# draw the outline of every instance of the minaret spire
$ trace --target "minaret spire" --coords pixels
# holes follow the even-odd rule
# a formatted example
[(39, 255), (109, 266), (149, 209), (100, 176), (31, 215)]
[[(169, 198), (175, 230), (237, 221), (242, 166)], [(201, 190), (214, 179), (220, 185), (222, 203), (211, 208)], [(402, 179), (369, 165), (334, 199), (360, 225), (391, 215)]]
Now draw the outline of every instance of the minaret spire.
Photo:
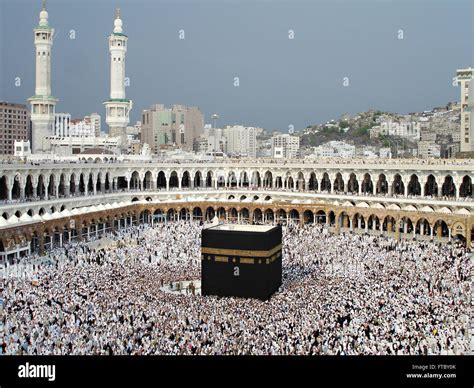
[(127, 141), (126, 128), (129, 122), (129, 113), (132, 108), (132, 101), (126, 98), (125, 87), (126, 80), (125, 77), (125, 67), (128, 38), (123, 30), (123, 23), (121, 16), (120, 8), (116, 8), (113, 33), (109, 36), (110, 68), (110, 99), (104, 102), (106, 109), (106, 122), (109, 127), (109, 137), (121, 137), (121, 147), (125, 152), (127, 148)]
[(36, 62), (35, 77), (35, 94), (29, 100), (31, 108), (32, 136), (31, 134), (32, 149), (33, 153), (40, 153), (49, 151), (50, 147), (49, 139), (54, 133), (53, 129), (55, 110), (55, 106), (58, 100), (51, 95), (51, 59), (54, 29), (49, 26), (48, 17), (48, 13), (46, 9), (46, 0), (42, 0), (42, 8), (39, 14), (39, 24), (34, 30), (35, 58)]

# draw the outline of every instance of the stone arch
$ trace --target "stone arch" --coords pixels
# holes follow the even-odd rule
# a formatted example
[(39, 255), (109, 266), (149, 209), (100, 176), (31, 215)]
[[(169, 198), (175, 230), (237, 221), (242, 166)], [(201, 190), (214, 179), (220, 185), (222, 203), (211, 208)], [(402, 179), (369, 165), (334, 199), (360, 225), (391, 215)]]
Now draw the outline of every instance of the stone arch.
[(437, 197), (438, 195), (438, 185), (436, 181), (436, 179), (433, 174), (429, 174), (427, 178), (426, 182), (424, 186), (424, 195), (427, 196)]
[(25, 197), (28, 198), (32, 198), (34, 195), (33, 179), (32, 175), (28, 174), (26, 178), (25, 189)]
[(0, 179), (0, 200), (7, 200), (9, 196), (8, 192), (9, 192), (7, 176), (3, 175)]
[(64, 197), (66, 193), (65, 189), (66, 183), (66, 176), (63, 172), (62, 174), (61, 172), (59, 180), (58, 192), (58, 196), (60, 197)]
[(279, 189), (283, 188), (283, 181), (281, 176), (277, 176), (275, 180), (275, 188), (281, 188)]
[(222, 206), (217, 209), (217, 216), (219, 220), (225, 220), (226, 218), (226, 209)]
[(447, 197), (456, 197), (456, 186), (453, 179), (451, 175), (446, 175), (442, 187), (442, 196)]
[(194, 176), (193, 185), (198, 188), (203, 186), (203, 182), (201, 170), (200, 172), (199, 170), (195, 172)]
[(240, 211), (241, 216), (241, 220), (244, 221), (249, 221), (250, 215), (248, 214), (250, 214), (248, 209), (246, 208), (242, 208)]
[(382, 224), (383, 231), (390, 233), (394, 233), (396, 228), (396, 222), (395, 218), (391, 215), (386, 215), (383, 219), (383, 226)]
[(166, 217), (168, 221), (175, 221), (177, 216), (177, 213), (175, 209), (173, 208), (169, 208), (166, 213)]
[(20, 183), (21, 183), (19, 174), (18, 174), (14, 177), (13, 184), (11, 191), (11, 197), (13, 200), (17, 200), (20, 199), (21, 195), (21, 187)]
[(273, 222), (274, 220), (274, 213), (272, 209), (266, 209), (264, 213), (265, 217), (265, 220), (268, 221)]
[(304, 224), (313, 224), (314, 222), (314, 212), (308, 209), (303, 212), (303, 220)]
[(110, 173), (108, 172), (106, 172), (105, 177), (105, 181), (104, 190), (107, 192), (109, 192), (111, 189), (110, 177)]
[(89, 173), (89, 175), (87, 187), (88, 193), (89, 193), (93, 192), (94, 188), (93, 175), (92, 173)]
[(197, 207), (194, 207), (192, 212), (193, 218), (201, 221), (202, 219), (202, 209), (200, 207), (196, 206)]
[(438, 237), (439, 238), (449, 237), (450, 233), (450, 231), (448, 225), (445, 220), (441, 219), (437, 219), (433, 224), (433, 228), (434, 236)]
[(258, 222), (262, 222), (263, 220), (263, 214), (261, 209), (257, 208), (253, 211), (253, 222), (257, 223)]
[(422, 217), (423, 218), (419, 218), (416, 222), (416, 230), (418, 233), (416, 234), (423, 236), (430, 236), (431, 232), (431, 226), (429, 222), (426, 218)]
[(51, 197), (55, 197), (57, 193), (56, 192), (56, 177), (54, 174), (50, 174), (48, 188), (47, 187), (48, 196)]
[(78, 190), (79, 188), (79, 193), (85, 193), (86, 189), (86, 181), (84, 173), (81, 173), (80, 176), (79, 181), (79, 185)]
[(134, 171), (131, 176), (130, 181), (130, 189), (133, 190), (140, 190), (140, 177), (138, 172), (136, 171)]
[(237, 185), (237, 179), (236, 175), (234, 171), (229, 171), (227, 177), (227, 187), (236, 187)]
[(246, 171), (242, 171), (240, 174), (239, 178), (240, 186), (243, 187), (249, 187), (250, 182), (249, 181), (248, 175)]
[(380, 219), (376, 214), (372, 214), (367, 218), (368, 228), (370, 230), (380, 230)]
[(99, 171), (95, 179), (96, 180), (95, 185), (95, 190), (98, 194), (99, 193), (102, 191), (102, 172)]
[(331, 226), (331, 227), (335, 226), (336, 222), (336, 216), (335, 211), (331, 210), (330, 209), (327, 213), (327, 225)]
[(365, 230), (366, 228), (366, 219), (363, 215), (359, 213), (355, 213), (352, 217), (353, 221), (353, 226), (354, 230), (356, 228), (360, 230)]
[(320, 224), (326, 224), (326, 214), (324, 210), (319, 210), (314, 214), (315, 223)]
[(472, 180), (470, 176), (466, 175), (465, 175), (462, 180), (462, 182), (459, 189), (459, 196), (462, 197), (472, 197)]
[(189, 209), (185, 208), (180, 209), (179, 213), (179, 219), (182, 220), (188, 220), (190, 218), (189, 215)]
[(181, 180), (181, 187), (184, 188), (190, 188), (191, 184), (191, 182), (190, 173), (186, 170), (185, 172), (184, 170)]
[(389, 186), (387, 180), (386, 175), (382, 173), (383, 174), (379, 174), (378, 180), (376, 186), (376, 194), (388, 194), (388, 192)]
[(349, 222), (350, 217), (348, 213), (345, 211), (341, 211), (338, 215), (337, 217), (339, 226), (343, 228), (348, 228), (350, 225), (350, 220)]
[(44, 178), (43, 174), (40, 174), (38, 178), (37, 191), (37, 195), (40, 199), (44, 199), (46, 193), (46, 189), (45, 185)]
[(318, 189), (318, 182), (316, 176), (317, 175), (313, 172), (312, 171), (309, 177), (308, 189), (311, 191), (317, 191)]
[(77, 191), (76, 182), (76, 174), (74, 173), (72, 173), (69, 178), (69, 192), (71, 195), (75, 195)]
[(253, 171), (252, 173), (251, 182), (251, 186), (254, 187), (260, 187), (261, 185), (261, 181), (260, 172), (258, 171)]
[(230, 221), (234, 221), (234, 222), (238, 220), (238, 212), (236, 208), (234, 207), (233, 207), (229, 209), (228, 214), (228, 218)]
[(143, 190), (151, 190), (153, 187), (153, 176), (151, 171), (146, 171), (145, 176), (144, 174), (143, 185), (142, 183)]
[(373, 184), (371, 175), (369, 173), (365, 173), (364, 176), (363, 180), (361, 184), (361, 192), (365, 194), (372, 194), (374, 185)]
[(164, 172), (165, 171), (159, 171), (159, 172), (157, 176), (157, 187), (158, 189), (162, 189), (167, 187), (167, 181), (166, 176)]
[(405, 187), (404, 183), (400, 174), (396, 174), (394, 177), (392, 185), (392, 193), (396, 195), (404, 195), (405, 191)]
[(289, 213), (289, 217), (290, 221), (295, 222), (297, 222), (296, 223), (300, 221), (300, 215), (298, 210), (296, 209), (291, 209)]
[(414, 224), (410, 217), (406, 216), (405, 216), (401, 218), (400, 223), (400, 232), (407, 234), (412, 234), (414, 230), (415, 225)]
[(299, 171), (297, 175), (296, 182), (296, 189), (299, 191), (304, 191), (306, 188), (306, 184), (303, 172), (301, 171)]
[(418, 176), (416, 174), (412, 174), (410, 178), (410, 180), (408, 184), (408, 195), (416, 196), (420, 196), (421, 194), (421, 184), (420, 184)]
[(461, 240), (465, 245), (466, 241), (466, 236), (468, 232), (466, 230), (465, 225), (461, 222), (458, 222), (454, 223), (451, 229), (451, 233), (453, 238), (456, 240)]
[(336, 192), (344, 192), (344, 181), (341, 173), (339, 172), (338, 172), (334, 181), (333, 187), (333, 191)]
[(276, 213), (276, 221), (279, 223), (286, 223), (287, 215), (286, 211), (283, 209), (278, 209)]
[(179, 180), (178, 175), (176, 171), (172, 171), (169, 178), (169, 188), (178, 188), (179, 186)]
[(206, 175), (206, 187), (208, 188), (212, 188), (213, 186), (213, 179), (214, 181), (213, 173), (212, 171), (208, 171)]
[(272, 188), (273, 186), (273, 174), (271, 173), (272, 172), (267, 170), (264, 175), (263, 182), (263, 187), (266, 188)]
[(359, 189), (359, 183), (357, 179), (357, 177), (355, 173), (351, 173), (349, 178), (348, 185), (348, 192), (351, 193), (358, 193)]

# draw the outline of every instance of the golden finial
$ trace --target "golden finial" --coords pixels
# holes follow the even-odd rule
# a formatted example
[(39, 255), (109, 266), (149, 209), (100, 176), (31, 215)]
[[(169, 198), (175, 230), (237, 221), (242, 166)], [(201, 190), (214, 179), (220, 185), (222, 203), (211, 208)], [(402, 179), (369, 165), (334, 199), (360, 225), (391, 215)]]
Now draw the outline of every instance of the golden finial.
[(120, 8), (116, 8), (116, 19), (120, 19)]
[(46, 0), (42, 0), (42, 10), (45, 11), (46, 9)]

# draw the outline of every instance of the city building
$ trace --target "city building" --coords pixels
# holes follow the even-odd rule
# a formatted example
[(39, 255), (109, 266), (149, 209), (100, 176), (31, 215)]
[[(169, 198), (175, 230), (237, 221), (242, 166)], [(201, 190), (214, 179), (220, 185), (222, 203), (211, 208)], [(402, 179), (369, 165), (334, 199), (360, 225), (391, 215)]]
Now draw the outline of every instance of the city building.
[(221, 131), (226, 140), (226, 145), (225, 152), (230, 156), (237, 156), (250, 157), (255, 158), (257, 151), (257, 144), (256, 137), (258, 129), (254, 127), (246, 127), (239, 125), (232, 126), (227, 126)]
[(282, 134), (280, 135), (276, 135), (272, 137), (272, 158), (280, 158), (291, 159), (299, 157), (300, 139), (298, 136), (294, 136), (289, 134)]
[(325, 158), (336, 157), (347, 158), (354, 157), (356, 153), (356, 147), (343, 141), (330, 141), (317, 147), (314, 147), (314, 155), (318, 158)]
[(70, 136), (63, 138), (51, 138), (49, 142), (50, 148), (53, 154), (58, 155), (65, 156), (79, 154), (92, 149), (101, 148), (116, 154), (121, 154), (121, 149), (122, 139), (118, 137), (106, 137), (84, 136)]
[(27, 106), (23, 104), (19, 104), (4, 102), (0, 102), (0, 155), (14, 155), (15, 151), (14, 143), (21, 140), (25, 141), (29, 139), (30, 119), (30, 115)]
[(57, 137), (68, 137), (70, 136), (69, 132), (69, 128), (71, 121), (71, 114), (67, 113), (55, 113), (54, 118), (55, 116), (54, 129), (54, 136)]
[(203, 133), (204, 125), (204, 116), (197, 107), (189, 107), (182, 105), (175, 105), (171, 108), (167, 108), (162, 104), (153, 104), (150, 108), (143, 110), (142, 115), (141, 143), (149, 145), (153, 154), (159, 154), (164, 145), (172, 145), (187, 151), (192, 151), (194, 146), (194, 141)]
[(420, 122), (414, 120), (409, 116), (396, 117), (398, 118), (388, 117), (381, 120), (379, 118), (379, 125), (375, 126), (370, 129), (370, 137), (379, 137), (380, 135), (401, 137), (402, 138), (406, 138), (413, 141), (418, 141), (420, 138), (420, 134), (421, 126)]
[(36, 61), (35, 86), (35, 95), (28, 99), (31, 105), (31, 143), (33, 153), (41, 153), (49, 151), (49, 143), (47, 139), (54, 135), (55, 107), (58, 100), (51, 95), (51, 59), (54, 29), (49, 26), (48, 15), (43, 1), (43, 7), (40, 13), (39, 25), (34, 30), (35, 54)]
[(100, 137), (101, 135), (101, 118), (100, 114), (96, 113), (92, 113), (88, 116), (85, 116), (84, 119), (85, 123), (91, 125), (94, 129), (95, 131), (94, 136), (96, 137)]
[(439, 158), (441, 155), (441, 146), (434, 141), (428, 140), (423, 140), (419, 142), (418, 143), (418, 156), (422, 158)]
[(117, 9), (113, 32), (108, 38), (110, 55), (110, 99), (104, 103), (106, 110), (106, 122), (109, 127), (109, 137), (117, 137), (121, 139), (120, 146), (123, 151), (126, 151), (128, 147), (126, 132), (126, 128), (129, 122), (129, 113), (133, 105), (131, 100), (126, 99), (125, 88), (125, 59), (127, 50), (128, 38), (123, 32), (122, 23), (119, 9)]
[(134, 126), (128, 126), (126, 129), (127, 138), (128, 146), (128, 152), (126, 153), (133, 155), (139, 155), (141, 152), (142, 147), (141, 142), (141, 122), (139, 121), (138, 120)]
[(14, 156), (23, 160), (31, 155), (31, 145), (29, 140), (15, 140), (14, 145)]
[(457, 70), (457, 77), (458, 85), (460, 85), (461, 122), (460, 135), (460, 152), (469, 152), (474, 150), (474, 143), (473, 139), (474, 133), (474, 119), (473, 115), (474, 109), (474, 68), (469, 67), (469, 68)]

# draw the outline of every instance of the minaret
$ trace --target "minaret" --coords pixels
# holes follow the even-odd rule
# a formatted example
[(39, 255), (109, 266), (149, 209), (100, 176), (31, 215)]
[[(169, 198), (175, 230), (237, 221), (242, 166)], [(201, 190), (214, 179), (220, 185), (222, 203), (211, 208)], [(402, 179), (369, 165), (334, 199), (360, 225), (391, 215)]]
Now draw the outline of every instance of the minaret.
[(55, 106), (58, 100), (51, 96), (51, 52), (54, 30), (48, 25), (48, 13), (46, 10), (46, 0), (43, 0), (43, 5), (40, 14), (39, 24), (34, 30), (34, 41), (36, 49), (36, 78), (35, 95), (29, 99), (31, 106), (32, 136), (31, 137), (32, 144), (31, 148), (33, 153), (40, 153), (48, 151), (50, 147), (46, 138), (54, 135), (54, 122)]
[(129, 122), (129, 113), (132, 108), (132, 101), (127, 99), (125, 95), (125, 59), (127, 48), (128, 37), (123, 32), (122, 25), (122, 21), (120, 17), (120, 9), (117, 9), (113, 32), (109, 37), (109, 50), (111, 55), (110, 80), (111, 91), (110, 92), (110, 99), (104, 103), (106, 110), (106, 122), (109, 127), (109, 137), (121, 137), (122, 141), (121, 147), (124, 151), (127, 147), (127, 143), (126, 128)]

